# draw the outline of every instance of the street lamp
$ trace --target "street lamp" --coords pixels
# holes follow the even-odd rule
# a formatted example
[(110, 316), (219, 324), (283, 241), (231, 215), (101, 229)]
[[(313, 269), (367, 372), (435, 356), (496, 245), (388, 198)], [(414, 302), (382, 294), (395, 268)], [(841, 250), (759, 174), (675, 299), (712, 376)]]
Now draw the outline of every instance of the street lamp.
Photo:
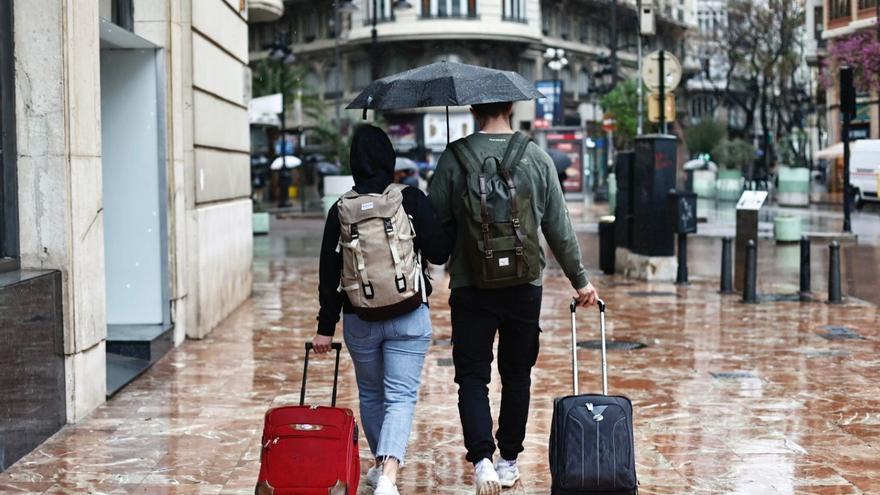
[[(546, 61), (547, 66), (555, 73), (554, 89), (557, 94), (559, 106), (562, 114), (564, 115), (564, 109), (562, 104), (563, 92), (562, 84), (560, 74), (561, 70), (569, 64), (568, 60), (565, 55), (565, 49), (548, 47), (543, 55)], [(557, 102), (554, 103), (553, 125), (559, 124), (558, 120), (563, 115), (557, 116), (555, 111)]]
[[(281, 161), (282, 165), (279, 178), (280, 192), (278, 206), (283, 208), (291, 206), (289, 194), (289, 189), (291, 182), (291, 173), (287, 166), (287, 147), (285, 113), (286, 105), (285, 98), (287, 91), (287, 73), (286, 66), (294, 63), (296, 58), (290, 46), (286, 32), (279, 32), (274, 42), (268, 46), (268, 55), (269, 59), (277, 61), (279, 65), (280, 78), (279, 83), (282, 103), (281, 107), (280, 122), (281, 150)], [(300, 170), (300, 181), (298, 194), (301, 198), (301, 209), (305, 209), (304, 197), (302, 189), (303, 175)]]

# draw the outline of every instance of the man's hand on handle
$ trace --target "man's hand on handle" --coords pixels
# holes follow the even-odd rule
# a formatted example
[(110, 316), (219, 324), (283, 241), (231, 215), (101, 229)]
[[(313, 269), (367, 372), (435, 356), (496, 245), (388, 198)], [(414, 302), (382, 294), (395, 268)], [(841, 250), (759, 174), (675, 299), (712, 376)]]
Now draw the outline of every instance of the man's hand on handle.
[(313, 339), (312, 343), (313, 345), (313, 349), (316, 354), (322, 354), (327, 353), (331, 351), (331, 345), (333, 341), (332, 337), (317, 334)]
[(585, 307), (596, 304), (599, 297), (597, 291), (592, 283), (588, 283), (585, 287), (577, 290), (577, 294), (576, 298), (577, 300), (578, 306)]

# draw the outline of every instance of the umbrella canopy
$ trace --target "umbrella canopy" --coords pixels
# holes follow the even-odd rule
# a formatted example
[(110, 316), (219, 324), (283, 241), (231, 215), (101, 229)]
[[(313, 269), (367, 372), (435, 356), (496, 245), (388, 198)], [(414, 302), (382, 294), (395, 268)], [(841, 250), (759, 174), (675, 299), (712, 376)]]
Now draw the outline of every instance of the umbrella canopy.
[(281, 170), (283, 163), (284, 168), (291, 169), (299, 167), (302, 163), (301, 159), (295, 156), (288, 155), (282, 157), (280, 156), (274, 159), (270, 166), (270, 170)]
[(401, 157), (397, 157), (395, 163), (395, 172), (400, 171), (414, 171), (418, 172), (418, 165), (413, 160), (406, 158)]
[(530, 82), (515, 72), (493, 69), (458, 63), (442, 61), (413, 69), (377, 80), (365, 88), (346, 108), (351, 109), (374, 109), (383, 110), (437, 106), (460, 106), (486, 103), (528, 100), (545, 97)]
[(546, 151), (551, 158), (553, 162), (556, 169), (557, 173), (564, 173), (571, 165), (571, 158), (565, 153), (559, 150), (555, 149), (550, 149)]

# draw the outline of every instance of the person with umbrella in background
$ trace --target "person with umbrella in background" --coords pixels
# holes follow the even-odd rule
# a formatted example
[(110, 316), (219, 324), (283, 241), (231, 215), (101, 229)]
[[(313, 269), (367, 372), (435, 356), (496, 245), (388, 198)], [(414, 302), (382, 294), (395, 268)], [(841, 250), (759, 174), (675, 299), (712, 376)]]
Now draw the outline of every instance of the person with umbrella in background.
[[(595, 304), (598, 298), (597, 290), (588, 282), (579, 247), (567, 210), (555, 164), (551, 158), (533, 142), (511, 128), (512, 101), (471, 105), (471, 110), (481, 131), (451, 144), (441, 156), (429, 190), (429, 196), (442, 223), (456, 225), (456, 240), (450, 260), (451, 316), (455, 380), (459, 387), (459, 410), (468, 461), (475, 465), (475, 485), (477, 495), (497, 495), (503, 487), (513, 486), (520, 477), (516, 459), (523, 449), (530, 400), (531, 370), (537, 360), (539, 345), (542, 271), (546, 263), (538, 232), (539, 227), (576, 292), (580, 305)], [(498, 367), (502, 382), (501, 407), (495, 440), (488, 393), (496, 332), (499, 336)], [(493, 463), (496, 441), (501, 456)]]

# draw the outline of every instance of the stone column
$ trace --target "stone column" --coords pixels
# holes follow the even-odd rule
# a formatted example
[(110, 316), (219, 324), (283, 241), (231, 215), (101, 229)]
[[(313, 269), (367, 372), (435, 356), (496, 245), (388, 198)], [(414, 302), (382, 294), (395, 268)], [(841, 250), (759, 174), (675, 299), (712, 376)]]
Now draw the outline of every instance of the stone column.
[(106, 320), (104, 274), (100, 111), (99, 3), (59, 0), (28, 0), (14, 2), (19, 203), (22, 269), (55, 269), (61, 271), (66, 385), (67, 419), (71, 423), (85, 416), (105, 400), (105, 358)]

